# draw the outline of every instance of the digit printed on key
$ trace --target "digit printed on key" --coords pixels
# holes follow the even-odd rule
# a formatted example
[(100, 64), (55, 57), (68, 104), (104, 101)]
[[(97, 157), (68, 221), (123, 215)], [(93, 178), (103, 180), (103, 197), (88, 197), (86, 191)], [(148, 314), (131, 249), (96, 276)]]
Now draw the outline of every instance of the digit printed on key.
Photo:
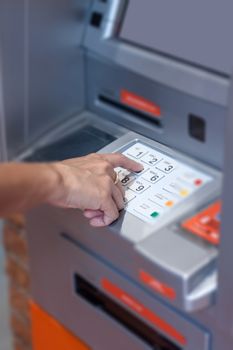
[(139, 180), (135, 181), (135, 182), (131, 184), (129, 188), (136, 193), (141, 193), (148, 189), (151, 186), (148, 183), (142, 180)]
[(161, 172), (158, 170), (149, 170), (148, 172), (143, 175), (143, 179), (148, 181), (152, 183), (153, 184), (157, 183), (160, 180), (166, 176)]

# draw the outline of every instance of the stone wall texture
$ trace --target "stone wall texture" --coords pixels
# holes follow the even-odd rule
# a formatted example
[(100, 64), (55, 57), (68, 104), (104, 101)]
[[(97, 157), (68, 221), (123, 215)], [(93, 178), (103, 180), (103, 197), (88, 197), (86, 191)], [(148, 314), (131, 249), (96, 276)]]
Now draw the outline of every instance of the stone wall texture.
[(23, 215), (17, 214), (6, 219), (4, 224), (3, 233), (3, 242), (6, 255), (6, 263), (5, 267), (8, 278), (9, 287), (10, 317), (14, 343), (14, 350), (32, 350), (31, 328), (30, 307), (29, 305), (30, 301), (30, 276), (29, 272), (28, 249), (25, 228), (25, 219)]

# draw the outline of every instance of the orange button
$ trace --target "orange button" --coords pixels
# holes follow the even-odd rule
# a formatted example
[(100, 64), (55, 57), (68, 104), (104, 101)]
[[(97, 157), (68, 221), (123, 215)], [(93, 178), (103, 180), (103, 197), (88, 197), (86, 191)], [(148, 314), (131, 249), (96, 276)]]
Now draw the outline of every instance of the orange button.
[(174, 204), (174, 202), (172, 201), (167, 201), (165, 205), (168, 207), (172, 207)]

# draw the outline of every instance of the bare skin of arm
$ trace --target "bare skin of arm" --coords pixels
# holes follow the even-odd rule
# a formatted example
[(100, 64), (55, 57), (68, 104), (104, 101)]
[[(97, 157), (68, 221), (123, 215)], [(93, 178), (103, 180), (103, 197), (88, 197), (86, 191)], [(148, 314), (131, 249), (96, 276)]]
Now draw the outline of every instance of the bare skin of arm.
[(118, 218), (119, 212), (124, 206), (124, 192), (120, 184), (114, 184), (115, 176), (114, 168), (119, 166), (127, 169), (131, 171), (141, 171), (143, 166), (120, 154), (91, 154), (87, 156), (68, 160), (61, 162), (35, 164), (15, 163), (4, 163), (0, 165), (0, 216), (2, 217), (18, 211), (25, 211), (41, 204), (45, 203), (64, 208), (77, 208), (83, 210), (84, 214), (89, 220), (92, 226), (104, 226), (108, 225)]

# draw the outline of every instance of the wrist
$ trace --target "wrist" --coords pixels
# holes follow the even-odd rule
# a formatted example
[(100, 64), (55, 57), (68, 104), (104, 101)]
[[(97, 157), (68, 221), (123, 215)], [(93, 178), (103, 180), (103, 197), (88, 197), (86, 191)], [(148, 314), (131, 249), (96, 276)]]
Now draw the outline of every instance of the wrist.
[(46, 184), (46, 186), (44, 196), (44, 202), (48, 204), (52, 204), (58, 195), (59, 189), (62, 185), (64, 181), (60, 171), (59, 170), (58, 163), (45, 163), (44, 165), (43, 163), (44, 169), (44, 180)]

